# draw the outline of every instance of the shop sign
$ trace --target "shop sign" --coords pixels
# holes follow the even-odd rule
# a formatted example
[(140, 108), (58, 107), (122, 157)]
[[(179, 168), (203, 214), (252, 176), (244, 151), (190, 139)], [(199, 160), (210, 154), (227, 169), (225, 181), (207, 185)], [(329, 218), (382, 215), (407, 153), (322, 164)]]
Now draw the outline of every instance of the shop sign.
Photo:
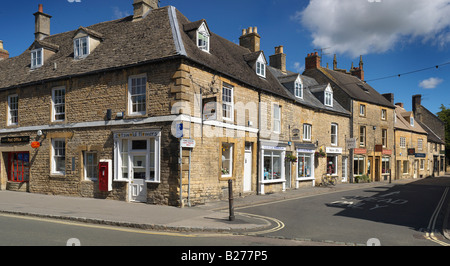
[(31, 143), (31, 147), (35, 149), (39, 148), (40, 146), (40, 142), (36, 141), (34, 141)]
[(270, 146), (262, 146), (262, 149), (267, 150), (280, 150), (285, 151), (286, 149), (286, 147)]
[(366, 154), (366, 149), (360, 148), (355, 148), (354, 150), (354, 154)]
[(30, 141), (30, 137), (28, 136), (19, 136), (15, 137), (5, 137), (1, 138), (1, 143), (4, 144), (24, 143), (28, 143)]
[(337, 154), (341, 154), (342, 152), (342, 148), (338, 147), (326, 147), (326, 153), (329, 154), (327, 153)]
[(216, 120), (217, 118), (217, 113), (216, 115), (217, 107), (217, 97), (213, 97), (211, 98), (207, 98), (203, 99), (203, 120)]
[(415, 148), (411, 148), (409, 149), (408, 150), (408, 155), (415, 155)]
[(195, 140), (191, 139), (181, 139), (181, 147), (186, 148), (194, 148), (196, 144)]
[(424, 153), (416, 153), (415, 156), (417, 158), (426, 158), (426, 154)]
[(349, 149), (356, 149), (356, 138), (348, 138), (350, 139), (346, 139), (346, 148)]
[(387, 155), (392, 155), (392, 150), (383, 149), (382, 154)]

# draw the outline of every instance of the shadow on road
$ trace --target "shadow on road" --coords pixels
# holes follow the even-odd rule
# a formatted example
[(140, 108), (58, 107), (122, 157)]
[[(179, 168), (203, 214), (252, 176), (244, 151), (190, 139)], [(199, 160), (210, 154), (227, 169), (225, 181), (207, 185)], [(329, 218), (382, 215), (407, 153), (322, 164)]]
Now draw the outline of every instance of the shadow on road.
[[(343, 210), (334, 215), (366, 220), (380, 223), (391, 224), (408, 227), (417, 231), (423, 231), (427, 229), (441, 199), (447, 187), (450, 187), (450, 177), (436, 177), (432, 178), (422, 179), (405, 184), (387, 185), (382, 185), (365, 190), (363, 194), (353, 195), (351, 191), (340, 199), (326, 204), (327, 207), (340, 208)], [(442, 208), (440, 209), (441, 215), (436, 216), (437, 224), (442, 225), (443, 214), (447, 209), (450, 199), (450, 193), (448, 193)], [(436, 228), (443, 228), (441, 226)]]

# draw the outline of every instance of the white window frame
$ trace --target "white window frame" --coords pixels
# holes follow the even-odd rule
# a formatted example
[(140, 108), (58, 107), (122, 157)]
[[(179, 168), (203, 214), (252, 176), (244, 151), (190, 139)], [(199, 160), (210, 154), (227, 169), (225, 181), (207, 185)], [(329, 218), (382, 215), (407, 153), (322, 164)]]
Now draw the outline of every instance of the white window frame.
[[(56, 87), (52, 89), (52, 122), (66, 121), (66, 109), (65, 98), (66, 92), (65, 87)], [(65, 108), (64, 109), (64, 112), (60, 112), (56, 111), (61, 107)], [(63, 91), (64, 95), (63, 97), (60, 95), (56, 93)], [(57, 116), (61, 116), (64, 115), (64, 119), (57, 119)], [(62, 102), (60, 98), (62, 97)]]
[(281, 133), (281, 106), (278, 104), (274, 104), (273, 107), (273, 132), (278, 134)]
[(234, 121), (234, 89), (232, 86), (224, 84), (222, 90), (222, 114), (223, 120), (230, 121)]
[[(66, 166), (65, 168), (66, 160), (66, 139), (62, 138), (56, 138), (51, 140), (52, 145), (51, 154), (51, 174), (56, 175), (65, 175), (66, 171)], [(57, 158), (64, 158), (64, 170), (58, 169), (57, 168)], [(63, 143), (63, 146), (61, 146), (61, 143)]]
[[(98, 179), (98, 166), (99, 162), (98, 157), (98, 152), (94, 151), (83, 151), (83, 157), (84, 175), (84, 179), (86, 180), (93, 181), (97, 181)], [(88, 158), (89, 155), (94, 155), (93, 162), (89, 163)]]
[(333, 92), (330, 86), (328, 85), (324, 92), (324, 105), (329, 107), (333, 107)]
[[(366, 145), (366, 141), (367, 131), (365, 126), (360, 126), (359, 132), (360, 146), (361, 147), (365, 147)], [(363, 134), (361, 134), (361, 130), (363, 129)]]
[[(19, 98), (17, 94), (13, 94), (15, 95), (9, 95), (8, 98), (8, 124), (9, 126), (14, 125), (18, 125), (18, 112), (19, 102)], [(12, 100), (15, 99), (14, 101)]]
[[(297, 180), (310, 180), (314, 179), (314, 168), (315, 170), (314, 162), (315, 158), (314, 157), (314, 151), (309, 152), (303, 151), (297, 151)], [(309, 172), (309, 175), (305, 174)]]
[(360, 113), (359, 111), (360, 116), (364, 116), (365, 118), (366, 114), (366, 105), (364, 104), (360, 104)]
[(402, 148), (406, 148), (406, 138), (404, 137), (400, 137), (400, 141), (399, 146)]
[(382, 129), (382, 147), (385, 148), (388, 146), (388, 130), (386, 129)]
[[(114, 182), (129, 182), (133, 179), (130, 175), (131, 160), (131, 156), (138, 155), (146, 156), (146, 176), (145, 183), (155, 183), (157, 184), (161, 182), (160, 171), (161, 157), (161, 136), (160, 132), (140, 132), (136, 132), (114, 133), (114, 143), (115, 141), (114, 150)], [(132, 150), (132, 142), (137, 140), (147, 140), (147, 150)], [(127, 176), (124, 177), (123, 165), (126, 165)], [(151, 177), (152, 168), (155, 176)], [(127, 146), (125, 151), (124, 149), (124, 142)], [(153, 168), (151, 160), (153, 154)], [(151, 149), (153, 140), (153, 152)]]
[[(87, 57), (90, 53), (90, 40), (89, 36), (85, 36), (78, 38), (74, 39), (73, 43), (74, 45), (74, 58), (77, 59), (82, 59)], [(87, 50), (85, 51), (84, 52), (84, 47)], [(87, 46), (83, 46), (84, 43)]]
[(266, 78), (266, 62), (262, 54), (263, 53), (261, 53), (256, 62), (256, 74), (261, 77)]
[(310, 124), (303, 124), (303, 140), (307, 141), (311, 141), (312, 125)]
[(381, 119), (383, 120), (387, 120), (387, 110), (386, 109), (382, 109), (381, 112)]
[(329, 154), (328, 156), (327, 154), (327, 167), (326, 165), (327, 171), (327, 175), (328, 173), (328, 158), (332, 158), (332, 160), (335, 166), (334, 168), (334, 172), (329, 173), (329, 175), (333, 175), (333, 176), (338, 174), (338, 155)]
[[(331, 137), (331, 145), (333, 146), (337, 146), (338, 144), (338, 124), (336, 123), (332, 123), (331, 125), (331, 129), (330, 133)], [(335, 133), (333, 135), (333, 128), (335, 129)], [(334, 137), (334, 142), (333, 140)]]
[[(196, 35), (196, 42), (199, 49), (201, 50), (209, 53), (210, 51), (210, 34), (206, 27), (205, 23), (201, 23), (203, 24), (198, 28)], [(204, 38), (199, 38), (202, 37)]]
[(295, 82), (294, 87), (294, 91), (295, 97), (303, 99), (303, 85), (300, 78), (298, 77), (296, 81)]
[[(234, 147), (234, 143), (227, 143), (223, 142), (222, 145), (221, 149), (222, 151), (221, 155), (222, 157), (222, 166), (221, 173), (222, 171), (221, 177), (224, 178), (228, 178), (233, 176), (233, 171)], [(226, 158), (224, 154), (224, 146), (228, 147), (229, 149), (229, 158)], [(224, 161), (228, 161), (228, 169), (224, 168), (223, 167)], [(227, 170), (227, 172), (223, 172), (226, 170)]]
[[(262, 170), (262, 183), (266, 183), (281, 182), (285, 181), (285, 173), (284, 164), (286, 150), (279, 150), (265, 149), (263, 150), (262, 151), (262, 162), (261, 166)], [(280, 173), (279, 171), (280, 176), (278, 178), (274, 178), (273, 175), (273, 169), (275, 157), (279, 161)], [(265, 161), (266, 157), (270, 157), (270, 165), (271, 169), (266, 169), (265, 168), (264, 159)], [(272, 172), (272, 174), (269, 173)], [(265, 172), (264, 169), (266, 170)]]
[(44, 63), (43, 48), (39, 48), (31, 51), (31, 68), (33, 69), (41, 67)]
[[(141, 74), (139, 75), (130, 76), (129, 78), (128, 85), (128, 115), (132, 116), (141, 115), (145, 115), (147, 112), (147, 82), (148, 84), (147, 75), (145, 74)], [(137, 80), (144, 81), (144, 92), (140, 91), (140, 93), (137, 93), (133, 94), (133, 88), (139, 86), (137, 85), (133, 86), (133, 80)], [(139, 103), (134, 100), (135, 97), (141, 97), (143, 96), (144, 98), (144, 110), (140, 110), (134, 111), (132, 106)], [(142, 84), (140, 84), (140, 88), (142, 89)]]
[(418, 151), (422, 151), (423, 149), (423, 139), (419, 138), (418, 141)]

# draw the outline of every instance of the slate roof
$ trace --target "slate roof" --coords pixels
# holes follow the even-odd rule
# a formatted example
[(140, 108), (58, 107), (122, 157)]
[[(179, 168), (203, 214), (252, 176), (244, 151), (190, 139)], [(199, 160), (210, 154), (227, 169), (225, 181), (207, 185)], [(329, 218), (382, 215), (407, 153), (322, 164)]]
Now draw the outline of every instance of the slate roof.
[(358, 78), (354, 76), (329, 69), (320, 67), (322, 68), (310, 69), (307, 70), (302, 74), (316, 78), (321, 77), (325, 77), (332, 82), (338, 86), (351, 98), (355, 100), (361, 101), (378, 105), (394, 109), (395, 106), (368, 84), (362, 81)]
[(401, 130), (408, 131), (421, 134), (427, 134), (427, 130), (426, 132), (419, 123), (418, 124), (416, 120), (414, 122), (414, 126), (415, 127), (411, 126), (410, 122), (405, 119), (405, 117), (409, 117), (412, 113), (407, 111), (403, 108), (399, 106), (396, 106), (395, 113), (396, 111), (396, 121), (394, 127)]
[[(31, 49), (35, 43), (19, 56), (0, 61), (0, 90), (7, 89), (77, 76), (117, 69), (169, 59), (178, 58), (185, 58), (209, 68), (215, 72), (233, 78), (254, 88), (262, 90), (281, 97), (290, 98), (290, 96), (276, 78), (268, 70), (265, 78), (258, 77), (250, 59), (262, 52), (253, 53), (249, 50), (210, 32), (210, 53), (202, 51), (196, 46), (196, 39), (191, 37), (189, 33), (199, 27), (205, 20), (191, 22), (180, 12), (172, 6), (168, 6), (153, 10), (144, 18), (139, 21), (133, 21), (133, 15), (120, 19), (101, 23), (86, 27), (81, 27), (72, 31), (52, 35), (39, 42), (49, 47), (57, 48), (57, 52), (44, 62), (43, 66), (34, 70), (30, 69)], [(74, 59), (73, 37), (80, 29), (95, 37), (101, 39), (101, 43), (85, 59)]]
[(320, 90), (323, 92), (326, 89), (327, 85), (321, 85), (314, 79), (294, 72), (288, 71), (285, 73), (278, 69), (273, 67), (267, 66), (267, 67), (272, 74), (277, 77), (281, 84), (292, 83), (296, 81), (297, 77), (301, 76), (300, 77), (304, 87), (303, 94), (303, 98), (299, 98), (294, 95), (290, 90), (285, 87), (286, 91), (295, 102), (301, 105), (316, 109), (333, 112), (337, 114), (350, 116), (350, 112), (346, 110), (333, 98), (333, 107), (330, 107), (323, 104), (315, 94), (315, 91)]

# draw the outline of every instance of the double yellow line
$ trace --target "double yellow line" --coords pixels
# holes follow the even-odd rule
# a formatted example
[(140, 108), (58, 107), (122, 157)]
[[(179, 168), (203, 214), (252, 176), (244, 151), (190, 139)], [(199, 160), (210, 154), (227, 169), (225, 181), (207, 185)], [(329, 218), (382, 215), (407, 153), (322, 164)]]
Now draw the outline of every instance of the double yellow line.
[(427, 230), (427, 234), (426, 232), (425, 238), (431, 241), (441, 245), (444, 246), (450, 246), (450, 244), (447, 243), (438, 239), (437, 238), (434, 234), (436, 222), (444, 203), (450, 187), (447, 187), (444, 192), (434, 212), (433, 213), (428, 225)]

